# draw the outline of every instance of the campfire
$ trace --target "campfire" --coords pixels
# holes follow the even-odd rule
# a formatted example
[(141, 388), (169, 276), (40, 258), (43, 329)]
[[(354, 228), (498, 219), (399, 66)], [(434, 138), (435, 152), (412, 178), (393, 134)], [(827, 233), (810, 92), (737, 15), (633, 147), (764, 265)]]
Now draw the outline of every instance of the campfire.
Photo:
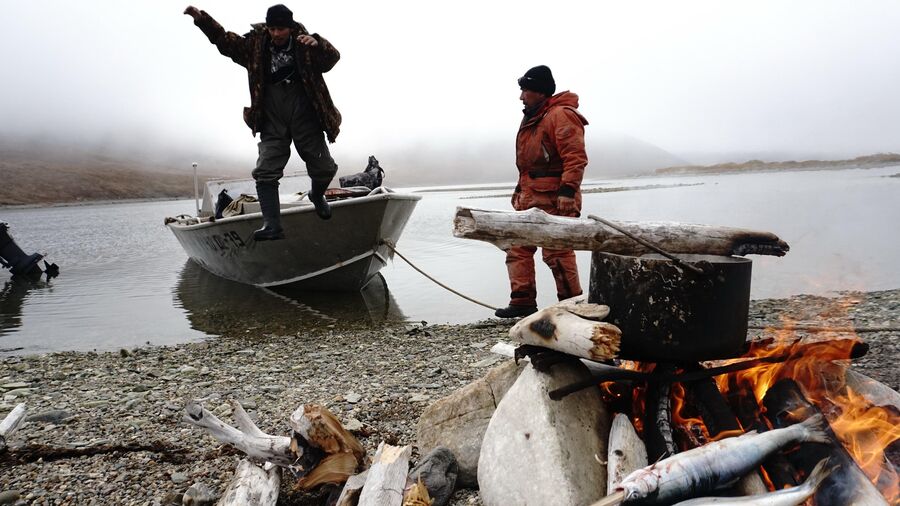
[[(597, 384), (607, 410), (617, 415), (609, 435), (607, 468), (609, 496), (597, 506), (632, 502), (621, 486), (631, 473), (651, 472), (664, 481), (667, 466), (679, 456), (714, 450), (723, 459), (741, 458), (733, 443), (743, 434), (771, 432), (824, 419), (822, 441), (792, 441), (756, 462), (750, 457), (738, 483), (699, 486), (700, 491), (678, 491), (678, 500), (715, 495), (748, 496), (788, 489), (799, 495), (805, 482), (814, 505), (897, 504), (900, 493), (898, 448), (900, 444), (900, 394), (849, 369), (852, 360), (865, 356), (869, 347), (855, 335), (827, 332), (828, 328), (818, 328), (817, 338), (801, 337), (790, 323), (764, 332), (768, 337), (749, 341), (742, 356), (725, 360), (661, 362), (617, 360), (614, 367), (599, 368), (583, 360), (593, 372), (589, 378), (547, 391), (550, 398), (559, 400)], [(583, 301), (565, 301), (520, 321), (510, 332), (511, 338), (524, 344), (516, 350), (519, 356), (528, 356), (534, 368), (549, 375), (573, 354), (592, 361), (615, 358), (624, 339), (610, 323), (595, 321), (607, 318), (608, 308)], [(640, 497), (652, 504), (670, 504), (670, 500)]]
[[(895, 469), (900, 463), (897, 453), (890, 458), (888, 450), (900, 440), (900, 412), (894, 406), (877, 406), (854, 388), (860, 377), (847, 369), (852, 358), (858, 358), (865, 345), (857, 339), (808, 342), (797, 338), (794, 332), (780, 330), (776, 339), (753, 343), (750, 350), (740, 359), (703, 363), (710, 368), (766, 357), (791, 357), (783, 362), (761, 364), (751, 368), (717, 376), (715, 380), (674, 383), (666, 390), (668, 402), (659, 400), (660, 386), (642, 385), (627, 392), (616, 382), (605, 382), (600, 386), (606, 401), (624, 410), (647, 445), (649, 463), (672, 455), (671, 449), (681, 452), (753, 430), (762, 431), (774, 429), (819, 411), (824, 414), (837, 440), (830, 448), (809, 454), (802, 448), (786, 456), (769, 459), (758, 470), (758, 475), (768, 492), (804, 483), (821, 455), (826, 455), (837, 462), (845, 451), (850, 459), (843, 458), (843, 476), (861, 472), (884, 498), (900, 498), (900, 479)], [(837, 480), (839, 474), (833, 473), (832, 480), (821, 485), (817, 496), (825, 496), (847, 486)], [(626, 361), (623, 367), (651, 372), (668, 366)], [(817, 500), (814, 504), (849, 504), (833, 498), (829, 501)], [(661, 440), (669, 445), (654, 448), (652, 442)], [(670, 424), (668, 432), (659, 426), (660, 421)], [(661, 407), (671, 406), (670, 412), (660, 412)], [(676, 368), (674, 374), (688, 371)], [(672, 435), (669, 440), (660, 433)], [(848, 383), (847, 376), (854, 375)]]

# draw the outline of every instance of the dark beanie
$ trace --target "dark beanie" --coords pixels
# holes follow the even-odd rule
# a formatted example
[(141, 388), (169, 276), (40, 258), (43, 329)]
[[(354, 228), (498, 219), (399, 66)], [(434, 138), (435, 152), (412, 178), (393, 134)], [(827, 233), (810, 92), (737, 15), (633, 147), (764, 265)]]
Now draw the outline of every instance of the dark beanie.
[(278, 4), (271, 7), (267, 10), (266, 21), (266, 25), (270, 27), (280, 27), (293, 28), (295, 25), (292, 14), (292, 11), (283, 4)]
[(556, 86), (551, 71), (548, 66), (540, 65), (528, 70), (525, 75), (518, 79), (518, 83), (521, 89), (529, 90), (544, 94), (551, 97), (555, 92)]

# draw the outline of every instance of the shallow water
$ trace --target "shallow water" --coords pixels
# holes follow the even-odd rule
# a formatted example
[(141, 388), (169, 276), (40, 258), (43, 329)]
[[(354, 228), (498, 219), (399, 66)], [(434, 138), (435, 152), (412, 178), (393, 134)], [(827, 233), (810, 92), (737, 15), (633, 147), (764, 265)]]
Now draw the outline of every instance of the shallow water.
[[(489, 317), (493, 312), (444, 291), (397, 258), (360, 294), (315, 294), (247, 287), (211, 276), (191, 262), (163, 223), (163, 217), (192, 211), (194, 202), (180, 201), (76, 206), (34, 209), (0, 209), (0, 220), (9, 222), (12, 235), (26, 252), (41, 251), (61, 267), (61, 276), (48, 284), (28, 285), (10, 282), (7, 272), (0, 272), (0, 348), (5, 353), (35, 353), (59, 350), (104, 350), (148, 344), (165, 345), (237, 332), (299, 334), (313, 326), (376, 325), (397, 320), (462, 323)], [(752, 298), (770, 298), (802, 293), (828, 294), (838, 290), (880, 290), (900, 287), (900, 272), (895, 263), (900, 247), (896, 226), (900, 213), (900, 178), (883, 177), (900, 171), (897, 167), (865, 170), (815, 171), (586, 181), (585, 187), (624, 187), (648, 185), (693, 185), (584, 195), (584, 214), (597, 214), (613, 220), (693, 222), (773, 231), (790, 244), (791, 252), (784, 258), (754, 256)], [(476, 299), (495, 306), (506, 305), (508, 290), (503, 253), (488, 243), (452, 238), (452, 218), (457, 206), (508, 209), (508, 197), (493, 197), (510, 190), (484, 189), (425, 192), (398, 245), (399, 251), (437, 279)], [(548, 269), (537, 260), (539, 304), (552, 303), (556, 292)], [(583, 284), (588, 284), (590, 253), (577, 253)]]

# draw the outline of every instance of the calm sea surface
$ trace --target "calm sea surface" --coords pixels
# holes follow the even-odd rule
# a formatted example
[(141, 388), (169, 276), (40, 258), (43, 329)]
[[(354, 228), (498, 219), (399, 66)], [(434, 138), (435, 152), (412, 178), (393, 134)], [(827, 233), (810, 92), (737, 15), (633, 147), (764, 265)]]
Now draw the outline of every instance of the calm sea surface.
[[(431, 283), (397, 257), (362, 293), (328, 295), (248, 287), (212, 276), (190, 262), (173, 235), (163, 225), (163, 217), (193, 211), (191, 200), (28, 209), (0, 209), (0, 220), (9, 223), (12, 235), (26, 252), (43, 252), (61, 267), (61, 276), (46, 284), (33, 285), (10, 282), (7, 270), (0, 271), (0, 353), (36, 353), (61, 350), (104, 350), (199, 340), (235, 332), (298, 334), (316, 326), (375, 325), (396, 320), (465, 323), (493, 316), (489, 310), (464, 300)], [(782, 297), (802, 293), (828, 294), (840, 290), (875, 290), (900, 288), (898, 221), (900, 217), (900, 178), (885, 177), (900, 172), (900, 167), (865, 170), (815, 171), (589, 181), (584, 187), (624, 187), (692, 184), (685, 186), (584, 195), (584, 212), (616, 220), (692, 222), (772, 231), (791, 244), (786, 258), (754, 257), (752, 298)], [(508, 289), (503, 253), (490, 244), (452, 237), (452, 218), (457, 206), (508, 209), (508, 197), (490, 197), (510, 190), (454, 190), (425, 192), (398, 245), (398, 250), (428, 273), (469, 296), (499, 307), (507, 303)], [(549, 304), (556, 298), (552, 278), (538, 257), (539, 304)], [(577, 253), (584, 287), (588, 284), (590, 253)]]

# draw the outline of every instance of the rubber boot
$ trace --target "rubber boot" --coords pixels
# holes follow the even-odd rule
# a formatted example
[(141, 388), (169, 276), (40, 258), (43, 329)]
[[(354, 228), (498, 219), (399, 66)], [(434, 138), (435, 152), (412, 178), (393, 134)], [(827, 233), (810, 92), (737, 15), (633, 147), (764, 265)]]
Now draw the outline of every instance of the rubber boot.
[(313, 180), (311, 190), (308, 195), (309, 199), (315, 206), (316, 213), (321, 219), (326, 220), (330, 219), (332, 214), (330, 207), (325, 198), (324, 193), (327, 188), (330, 181), (321, 181)]
[(258, 199), (263, 217), (264, 223), (262, 228), (254, 232), (253, 236), (255, 241), (281, 240), (285, 238), (280, 221), (280, 204), (277, 183), (258, 183), (256, 185)]

